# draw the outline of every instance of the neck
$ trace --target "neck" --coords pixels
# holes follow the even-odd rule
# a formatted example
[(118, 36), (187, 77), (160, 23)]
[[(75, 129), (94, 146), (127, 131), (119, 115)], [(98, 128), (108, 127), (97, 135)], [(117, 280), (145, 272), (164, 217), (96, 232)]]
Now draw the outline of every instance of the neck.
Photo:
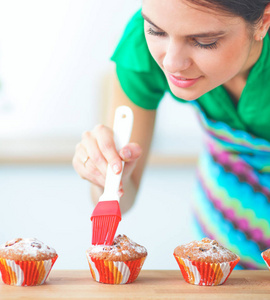
[(250, 54), (245, 64), (240, 72), (235, 76), (231, 79), (225, 83), (223, 85), (232, 97), (234, 101), (235, 104), (237, 104), (241, 96), (243, 90), (246, 84), (247, 79), (250, 71), (255, 64), (258, 60), (260, 56), (262, 51), (263, 41), (259, 41), (259, 42), (256, 41), (252, 43), (250, 50)]

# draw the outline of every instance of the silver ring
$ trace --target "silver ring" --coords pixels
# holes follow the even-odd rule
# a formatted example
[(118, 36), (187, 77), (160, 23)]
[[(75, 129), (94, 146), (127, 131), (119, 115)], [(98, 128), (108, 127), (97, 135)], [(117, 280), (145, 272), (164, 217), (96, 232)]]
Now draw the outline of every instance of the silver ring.
[(88, 158), (87, 156), (83, 162), (84, 166), (85, 166), (90, 157), (88, 155)]

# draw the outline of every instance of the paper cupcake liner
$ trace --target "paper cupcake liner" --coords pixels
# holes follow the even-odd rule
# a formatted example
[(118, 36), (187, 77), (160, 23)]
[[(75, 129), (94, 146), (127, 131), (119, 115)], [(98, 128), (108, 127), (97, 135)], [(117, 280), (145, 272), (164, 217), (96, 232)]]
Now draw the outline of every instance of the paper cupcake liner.
[(98, 282), (112, 284), (126, 284), (135, 281), (138, 276), (140, 272), (146, 257), (140, 259), (129, 261), (113, 261), (103, 260), (92, 257), (87, 253), (87, 258), (92, 276), (94, 280)]
[(265, 262), (269, 270), (270, 270), (270, 258), (269, 258), (265, 255), (263, 254), (265, 253), (261, 253), (261, 255)]
[(182, 258), (174, 254), (176, 260), (179, 266), (183, 276), (186, 282), (197, 285), (209, 286), (218, 285), (225, 283), (227, 279), (236, 265), (240, 259), (239, 257), (234, 261), (229, 262), (217, 263), (211, 263), (195, 261), (191, 261), (187, 259)]
[(0, 271), (2, 275), (2, 279), (5, 284), (19, 286), (30, 286), (39, 285), (43, 284), (46, 280), (49, 274), (52, 267), (57, 259), (58, 255), (57, 254), (54, 258), (42, 261), (18, 261), (0, 258)]

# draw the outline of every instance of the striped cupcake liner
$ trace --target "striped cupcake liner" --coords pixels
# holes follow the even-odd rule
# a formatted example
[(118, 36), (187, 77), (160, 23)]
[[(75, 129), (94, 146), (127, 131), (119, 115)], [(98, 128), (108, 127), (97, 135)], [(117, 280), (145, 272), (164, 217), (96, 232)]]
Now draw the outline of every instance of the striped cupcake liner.
[(46, 260), (42, 261), (18, 261), (0, 258), (0, 270), (2, 277), (2, 279), (5, 284), (17, 286), (32, 286), (39, 285), (43, 284), (46, 280), (58, 256), (57, 255), (51, 259)]
[(187, 259), (182, 258), (174, 254), (174, 256), (179, 266), (185, 281), (191, 284), (205, 286), (211, 286), (220, 285), (225, 283), (232, 271), (240, 259), (239, 257), (235, 260), (230, 262), (216, 263), (211, 263), (196, 261), (191, 261)]
[(140, 272), (146, 257), (140, 259), (129, 261), (111, 261), (98, 259), (90, 256), (87, 251), (87, 258), (91, 274), (94, 280), (98, 282), (110, 284), (126, 284), (135, 281), (138, 276)]

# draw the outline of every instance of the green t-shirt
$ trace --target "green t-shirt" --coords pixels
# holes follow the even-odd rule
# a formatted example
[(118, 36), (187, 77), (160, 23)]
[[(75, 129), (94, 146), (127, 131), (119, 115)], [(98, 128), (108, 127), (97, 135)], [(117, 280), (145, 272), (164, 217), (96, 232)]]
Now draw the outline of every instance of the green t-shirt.
[[(259, 59), (250, 71), (245, 87), (236, 108), (227, 90), (221, 85), (205, 94), (196, 100), (200, 107), (206, 114), (211, 119), (227, 123), (232, 128), (246, 131), (258, 137), (270, 140), (270, 43), (268, 34), (264, 39), (263, 47), (261, 55)], [(132, 18), (128, 24), (120, 41), (111, 59), (116, 63), (116, 71), (121, 85), (124, 91), (131, 101), (137, 105), (146, 109), (156, 109), (165, 92), (170, 92), (175, 100), (188, 103), (190, 102), (178, 98), (172, 94), (164, 74), (149, 52), (144, 33), (144, 21), (139, 10)]]

